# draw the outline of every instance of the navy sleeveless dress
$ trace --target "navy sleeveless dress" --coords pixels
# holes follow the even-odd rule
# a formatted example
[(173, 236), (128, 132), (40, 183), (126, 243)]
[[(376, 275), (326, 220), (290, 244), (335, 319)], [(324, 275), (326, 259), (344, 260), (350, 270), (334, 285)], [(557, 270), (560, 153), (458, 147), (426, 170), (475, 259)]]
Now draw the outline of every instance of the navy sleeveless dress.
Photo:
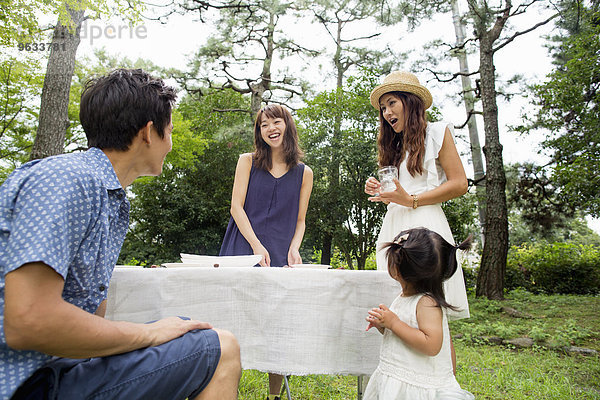
[[(287, 171), (283, 176), (276, 178), (268, 171), (257, 168), (253, 164), (251, 168), (244, 208), (255, 234), (269, 253), (272, 267), (280, 267), (288, 264), (287, 257), (290, 244), (295, 232), (299, 208), (299, 202), (304, 170), (304, 164), (300, 163)], [(220, 251), (220, 256), (251, 255), (253, 251), (250, 245), (239, 230), (232, 216), (226, 231)]]

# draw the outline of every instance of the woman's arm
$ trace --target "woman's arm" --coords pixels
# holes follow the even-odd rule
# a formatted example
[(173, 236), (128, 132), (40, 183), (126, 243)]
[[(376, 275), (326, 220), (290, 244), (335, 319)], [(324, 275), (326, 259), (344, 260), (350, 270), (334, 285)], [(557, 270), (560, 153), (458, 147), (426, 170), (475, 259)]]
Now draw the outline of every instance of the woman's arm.
[(262, 266), (270, 266), (270, 257), (268, 252), (257, 237), (253, 229), (246, 213), (244, 209), (244, 205), (247, 192), (252, 162), (252, 153), (245, 153), (240, 156), (236, 167), (230, 211), (233, 218), (237, 226), (241, 233), (251, 246), (255, 254), (263, 256), (259, 264)]
[(397, 315), (381, 303), (379, 309), (373, 309), (369, 313), (372, 318), (367, 320), (375, 326), (389, 329), (409, 346), (417, 351), (429, 356), (434, 356), (438, 354), (441, 348), (443, 339), (442, 320), (442, 311), (435, 301), (428, 296), (424, 296), (418, 301), (416, 312), (418, 328), (414, 328), (399, 319)]
[(305, 220), (313, 184), (313, 171), (305, 164), (299, 199), (299, 209), (295, 232), (290, 244), (288, 255), (288, 265), (297, 264), (301, 264), (302, 260), (299, 251), (305, 230)]
[[(446, 175), (447, 180), (436, 188), (418, 195), (418, 206), (436, 204), (461, 196), (467, 192), (468, 184), (462, 162), (459, 156), (450, 130), (446, 126), (443, 142), (438, 157), (438, 159)], [(396, 180), (397, 191), (381, 193), (379, 197), (373, 197), (369, 200), (390, 201), (409, 207), (413, 207), (413, 200), (412, 193), (407, 193)]]

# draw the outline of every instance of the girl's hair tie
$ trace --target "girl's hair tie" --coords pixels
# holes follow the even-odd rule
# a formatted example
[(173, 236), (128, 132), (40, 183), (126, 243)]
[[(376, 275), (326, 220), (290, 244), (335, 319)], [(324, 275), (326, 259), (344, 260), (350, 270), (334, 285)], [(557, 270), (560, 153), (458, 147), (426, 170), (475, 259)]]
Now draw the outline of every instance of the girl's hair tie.
[(409, 233), (405, 233), (407, 234), (399, 235), (393, 240), (393, 244), (394, 243), (398, 245), (403, 246), (404, 242), (408, 239)]

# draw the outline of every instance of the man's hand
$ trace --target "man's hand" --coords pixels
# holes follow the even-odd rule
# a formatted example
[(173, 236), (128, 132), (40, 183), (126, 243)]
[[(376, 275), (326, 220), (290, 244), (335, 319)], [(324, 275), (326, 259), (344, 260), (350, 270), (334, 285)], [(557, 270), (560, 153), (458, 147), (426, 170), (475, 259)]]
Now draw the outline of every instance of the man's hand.
[(208, 323), (195, 320), (187, 320), (177, 317), (168, 317), (152, 323), (144, 324), (148, 329), (148, 333), (151, 338), (151, 342), (150, 346), (157, 346), (164, 343), (179, 337), (192, 330), (199, 329), (212, 329), (212, 325)]

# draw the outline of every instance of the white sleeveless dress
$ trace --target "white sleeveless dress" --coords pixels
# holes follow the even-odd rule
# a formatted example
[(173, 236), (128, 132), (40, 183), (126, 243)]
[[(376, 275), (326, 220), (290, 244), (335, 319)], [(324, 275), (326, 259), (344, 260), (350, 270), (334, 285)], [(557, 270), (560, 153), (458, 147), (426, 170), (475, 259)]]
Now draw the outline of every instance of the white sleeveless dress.
[[(384, 218), (377, 242), (377, 249), (376, 258), (378, 270), (387, 270), (387, 261), (384, 250), (380, 250), (381, 244), (392, 240), (403, 230), (419, 227), (425, 227), (439, 234), (450, 243), (455, 243), (448, 223), (440, 204), (419, 206), (415, 209), (390, 202), (387, 207), (387, 212)], [(454, 137), (453, 126), (445, 122), (436, 122), (428, 123), (425, 141), (424, 172), (414, 177), (408, 172), (405, 158), (399, 168), (399, 181), (402, 187), (410, 194), (419, 194), (434, 189), (446, 181), (446, 176), (439, 162), (438, 157), (443, 142), (446, 126)], [(448, 310), (448, 319), (455, 319), (467, 318), (470, 316), (462, 269), (459, 264), (457, 270), (451, 278), (444, 282), (445, 301), (459, 309), (458, 311)]]
[[(370, 379), (365, 391), (363, 400), (398, 400), (402, 399), (411, 400), (471, 400), (475, 397), (469, 392), (461, 389), (453, 374), (450, 349), (449, 332), (445, 309), (443, 309), (443, 341), (441, 351), (436, 356), (428, 356), (414, 350), (407, 345), (389, 329), (385, 329), (380, 352), (380, 362)], [(417, 304), (423, 294), (406, 297), (398, 296), (389, 307), (403, 321), (412, 327), (418, 328), (416, 313)]]

